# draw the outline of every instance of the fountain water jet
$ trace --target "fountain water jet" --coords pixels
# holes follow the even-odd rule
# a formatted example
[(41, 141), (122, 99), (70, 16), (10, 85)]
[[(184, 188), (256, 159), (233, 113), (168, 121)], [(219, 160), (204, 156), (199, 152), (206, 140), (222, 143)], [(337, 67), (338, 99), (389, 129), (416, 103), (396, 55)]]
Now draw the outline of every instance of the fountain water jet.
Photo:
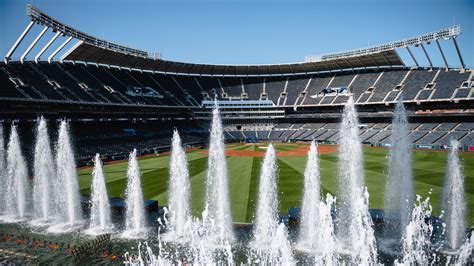
[(176, 129), (173, 134), (171, 155), (170, 162), (170, 167), (169, 196), (169, 200), (168, 204), (169, 208), (169, 214), (168, 227), (169, 231), (168, 236), (174, 238), (174, 240), (185, 237), (189, 234), (187, 228), (191, 219), (190, 206), (189, 202), (190, 198), (190, 184), (187, 160), (185, 152), (181, 144), (181, 140), (178, 132)]
[(401, 98), (396, 105), (392, 122), (391, 148), (388, 159), (389, 164), (388, 173), (388, 177), (385, 191), (384, 206), (384, 222), (387, 237), (395, 237), (398, 243), (404, 233), (404, 231), (411, 218), (410, 216), (413, 205), (413, 199), (414, 191), (413, 187), (412, 160), (411, 141), (409, 135), (409, 129), (405, 109)]
[(429, 197), (422, 201), (421, 196), (417, 195), (417, 203), (413, 209), (411, 216), (411, 220), (407, 225), (403, 236), (402, 243), (403, 247), (401, 260), (395, 261), (394, 264), (411, 265), (429, 265), (429, 252), (431, 248), (431, 238), (433, 231), (433, 227), (430, 221), (426, 222), (427, 218), (431, 217), (432, 208), (429, 201)]
[(218, 245), (234, 241), (234, 234), (232, 228), (232, 218), (230, 204), (228, 185), (228, 177), (224, 141), (223, 129), (218, 107), (216, 102), (216, 106), (213, 110), (213, 115), (209, 148), (208, 165), (206, 185), (206, 193), (205, 208), (203, 212), (203, 220), (204, 226), (208, 228), (208, 234), (213, 235), (214, 241)]
[(113, 229), (113, 223), (112, 225), (110, 206), (105, 181), (102, 165), (102, 162), (99, 154), (96, 154), (94, 160), (94, 166), (92, 174), (93, 175), (91, 191), (91, 203), (90, 224), (87, 233), (94, 235), (102, 234), (109, 232)]
[(331, 264), (335, 263), (334, 259), (335, 255), (336, 243), (333, 222), (331, 215), (331, 208), (336, 200), (328, 193), (326, 202), (321, 201), (320, 196), (320, 178), (319, 159), (316, 144), (314, 140), (311, 143), (304, 174), (304, 193), (301, 211), (300, 228), (297, 249), (315, 257), (313, 263), (321, 265), (326, 264)]
[(471, 234), (470, 238), (467, 238), (465, 243), (461, 246), (459, 250), (459, 254), (456, 261), (455, 265), (467, 265), (467, 263), (470, 257), (473, 253), (474, 249), (474, 234), (472, 231)]
[(137, 152), (135, 148), (130, 154), (127, 171), (127, 186), (125, 194), (126, 198), (126, 207), (125, 230), (122, 235), (123, 238), (142, 238), (146, 237), (147, 230), (146, 223), (143, 194), (141, 184), (141, 177), (140, 170), (138, 162), (136, 155)]
[(353, 263), (364, 264), (374, 264), (377, 260), (376, 245), (372, 221), (368, 209), (369, 196), (367, 190), (364, 186), (364, 165), (363, 160), (362, 147), (359, 136), (358, 121), (353, 98), (350, 97), (344, 109), (340, 130), (339, 153), (339, 193), (340, 197), (337, 222), (337, 235), (340, 245), (341, 253), (348, 253)]
[(319, 227), (317, 223), (318, 207), (320, 200), (320, 177), (319, 160), (317, 152), (317, 148), (314, 139), (311, 143), (307, 159), (304, 175), (304, 191), (301, 212), (301, 216), (299, 238), (298, 242), (302, 245), (308, 245), (308, 247), (313, 248), (317, 245), (316, 232)]
[(268, 247), (273, 240), (274, 233), (275, 233), (278, 226), (278, 200), (276, 179), (277, 169), (275, 152), (272, 144), (270, 144), (267, 149), (261, 169), (258, 197), (258, 202), (256, 210), (256, 218), (254, 224), (255, 225), (253, 234), (254, 236), (253, 245), (257, 247)]
[(259, 261), (263, 260), (265, 263), (286, 265), (295, 263), (292, 256), (290, 243), (289, 243), (285, 226), (278, 223), (278, 209), (277, 174), (276, 156), (274, 148), (271, 143), (267, 149), (261, 169), (258, 197), (258, 204), (256, 210), (256, 219), (254, 223), (253, 239), (250, 245), (254, 254), (249, 257), (257, 257)]
[(450, 147), (446, 171), (446, 175), (443, 189), (442, 202), (442, 208), (444, 212), (443, 220), (446, 224), (445, 241), (445, 247), (452, 249), (459, 249), (463, 243), (466, 236), (465, 232), (466, 228), (466, 205), (464, 197), (464, 180), (458, 155), (459, 145), (460, 145), (458, 141), (454, 139), (450, 141)]
[(4, 142), (3, 125), (4, 124), (0, 123), (0, 216), (4, 213), (5, 209), (5, 205), (6, 181), (6, 173), (5, 168), (6, 170), (5, 155), (6, 157)]
[(71, 142), (68, 123), (64, 120), (62, 120), (59, 127), (58, 139), (56, 149), (56, 178), (54, 181), (53, 187), (55, 202), (57, 208), (55, 224), (47, 230), (51, 232), (60, 233), (75, 230), (83, 224), (83, 220), (77, 176), (77, 172), (75, 160)]
[[(192, 218), (191, 213), (189, 200), (190, 196), (190, 183), (185, 152), (181, 144), (181, 140), (177, 131), (174, 131), (172, 143), (172, 150), (170, 162), (169, 205), (169, 210), (165, 208), (165, 214), (162, 219), (157, 220), (160, 225), (158, 239), (159, 253), (155, 256), (147, 245), (144, 258), (146, 262), (155, 265), (189, 262), (196, 265), (220, 264), (233, 265), (233, 256), (230, 236), (234, 236), (221, 231), (227, 227), (217, 223), (219, 217), (210, 219), (205, 210), (203, 213), (203, 221), (196, 218)], [(163, 227), (167, 227), (167, 232), (161, 233)], [(219, 183), (217, 188), (212, 189), (218, 189), (225, 183)], [(222, 178), (222, 168), (218, 172)], [(221, 210), (226, 208), (221, 206)], [(216, 140), (212, 138), (211, 142)]]
[(3, 219), (6, 222), (17, 222), (25, 219), (27, 202), (26, 202), (28, 170), (27, 169), (26, 163), (21, 151), (21, 147), (18, 133), (16, 125), (12, 125), (7, 151), (7, 160), (5, 190), (5, 209)]
[(54, 207), (54, 199), (51, 198), (53, 181), (55, 177), (54, 162), (50, 142), (46, 120), (42, 117), (40, 117), (37, 123), (36, 134), (36, 141), (34, 155), (34, 173), (33, 196), (34, 219), (31, 224), (38, 225), (46, 224), (52, 221), (52, 211)]

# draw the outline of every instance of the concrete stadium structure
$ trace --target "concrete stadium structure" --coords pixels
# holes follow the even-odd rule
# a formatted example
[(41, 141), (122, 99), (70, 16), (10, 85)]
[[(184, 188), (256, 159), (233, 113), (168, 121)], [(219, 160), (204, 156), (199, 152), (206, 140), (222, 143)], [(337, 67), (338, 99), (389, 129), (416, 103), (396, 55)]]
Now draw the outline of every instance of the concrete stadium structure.
[[(411, 135), (414, 146), (425, 148), (444, 148), (452, 137), (459, 140), (466, 151), (474, 149), (474, 107), (473, 71), (466, 67), (456, 39), (462, 31), (458, 25), (399, 41), (338, 53), (306, 57), (303, 62), (271, 65), (222, 65), (186, 63), (163, 60), (159, 55), (123, 46), (97, 38), (65, 24), (28, 4), (27, 13), (31, 21), (5, 56), (0, 68), (0, 114), (6, 124), (15, 119), (27, 134), (39, 113), (51, 120), (65, 117), (72, 121), (80, 159), (89, 159), (98, 151), (115, 160), (135, 146), (144, 154), (168, 149), (173, 128), (177, 127), (184, 133), (183, 141), (190, 145), (207, 143), (206, 134), (210, 111), (216, 98), (221, 108), (228, 141), (262, 140), (267, 141), (308, 141), (314, 139), (320, 142), (338, 142), (338, 122), (347, 99), (353, 97), (360, 116), (360, 135), (363, 142), (374, 145), (386, 145), (391, 133), (390, 123), (394, 104), (403, 98), (410, 122)], [(460, 62), (447, 62), (440, 41), (451, 41)], [(445, 66), (434, 66), (426, 48), (427, 44), (436, 44)], [(17, 50), (33, 27), (43, 28), (23, 52)], [(49, 30), (55, 34), (36, 55), (30, 55), (33, 49)], [(421, 66), (411, 49), (421, 49), (428, 62), (427, 66)], [(397, 52), (405, 48), (415, 64), (409, 67)], [(53, 52), (47, 53), (60, 36), (64, 39)], [(63, 49), (72, 44), (71, 49)]]

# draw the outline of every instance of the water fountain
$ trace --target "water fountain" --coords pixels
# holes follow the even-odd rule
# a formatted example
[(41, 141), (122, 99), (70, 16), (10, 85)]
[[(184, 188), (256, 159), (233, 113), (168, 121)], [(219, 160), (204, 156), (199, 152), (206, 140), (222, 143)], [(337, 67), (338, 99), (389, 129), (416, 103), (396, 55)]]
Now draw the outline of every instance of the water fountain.
[(327, 195), (326, 202), (320, 200), (320, 177), (319, 160), (316, 143), (313, 139), (309, 150), (304, 175), (304, 194), (302, 204), (301, 212), (299, 236), (296, 248), (312, 257), (312, 263), (319, 265), (330, 265), (335, 263), (336, 239), (335, 240), (333, 221), (331, 214), (331, 208), (336, 200), (329, 194)]
[(168, 191), (169, 199), (168, 203), (169, 211), (168, 229), (169, 231), (168, 236), (175, 240), (186, 238), (189, 234), (189, 224), (191, 221), (190, 202), (190, 180), (185, 152), (181, 144), (181, 140), (178, 132), (176, 129), (173, 134), (171, 156), (170, 160), (169, 187)]
[(407, 225), (404, 231), (402, 242), (402, 258), (399, 260), (394, 262), (395, 264), (410, 265), (426, 265), (430, 264), (430, 258), (429, 254), (431, 247), (431, 237), (433, 233), (433, 226), (430, 221), (426, 222), (427, 218), (431, 217), (432, 208), (429, 201), (429, 197), (422, 201), (421, 196), (417, 195), (417, 203), (414, 207), (411, 216), (411, 220)]
[[(190, 183), (185, 153), (181, 145), (181, 141), (177, 131), (173, 133), (172, 150), (170, 161), (169, 206), (169, 210), (165, 209), (164, 219), (159, 219), (159, 250), (156, 256), (151, 252), (150, 246), (146, 245), (144, 260), (151, 264), (170, 264), (174, 262), (200, 264), (204, 265), (208, 264), (219, 263), (230, 265), (234, 263), (231, 243), (234, 239), (227, 188), (227, 172), (225, 159), (222, 127), (218, 111), (214, 109), (214, 115), (209, 152), (209, 166), (207, 183), (206, 206), (201, 219), (191, 217), (189, 198), (190, 198)], [(166, 233), (161, 233), (163, 226), (167, 229)]]
[(3, 125), (4, 124), (0, 123), (0, 217), (4, 213), (5, 205), (6, 182), (6, 173), (5, 169), (6, 167), (5, 158), (6, 156), (4, 142)]
[(124, 238), (142, 238), (146, 237), (147, 232), (144, 202), (143, 194), (141, 184), (141, 175), (136, 153), (137, 153), (136, 148), (130, 154), (128, 163), (127, 174), (127, 186), (125, 194), (126, 198), (126, 206), (125, 229), (121, 236)]
[(450, 146), (446, 171), (446, 175), (443, 189), (442, 202), (442, 208), (444, 212), (443, 220), (446, 225), (445, 240), (445, 248), (455, 250), (460, 248), (466, 237), (465, 228), (466, 230), (466, 205), (464, 197), (464, 178), (462, 173), (458, 155), (459, 145), (460, 145), (458, 141), (454, 139), (450, 141)]
[(234, 241), (234, 236), (232, 228), (232, 218), (230, 204), (228, 185), (228, 177), (225, 151), (223, 130), (219, 110), (217, 107), (213, 109), (213, 114), (209, 147), (208, 166), (206, 184), (206, 193), (205, 208), (203, 214), (203, 224), (209, 229), (208, 233), (213, 235), (214, 240), (210, 240), (218, 245)]
[(294, 263), (291, 251), (291, 247), (287, 235), (285, 226), (278, 223), (278, 209), (277, 174), (276, 156), (274, 148), (271, 143), (267, 149), (266, 154), (261, 169), (258, 196), (258, 201), (256, 211), (256, 218), (254, 222), (253, 239), (250, 245), (252, 252), (250, 258), (256, 257), (259, 262), (263, 261), (270, 264), (279, 264), (286, 265)]
[[(377, 264), (377, 251), (381, 263), (408, 264), (452, 263), (463, 264), (469, 262), (474, 243), (474, 237), (467, 238), (466, 232), (464, 186), (458, 154), (458, 141), (451, 142), (443, 198), (445, 233), (443, 244), (439, 242), (429, 198), (424, 200), (418, 196), (414, 205), (411, 164), (407, 122), (403, 105), (400, 101), (395, 108), (385, 204), (385, 232), (392, 229), (392, 235), (377, 230), (377, 243), (384, 243), (387, 239), (395, 243), (397, 250), (390, 254), (376, 247), (375, 235), (368, 209), (369, 196), (365, 186), (362, 149), (358, 133), (358, 121), (352, 97), (344, 109), (340, 131), (339, 156), (339, 195), (338, 202), (331, 194), (321, 197), (321, 187), (318, 148), (315, 142), (311, 143), (304, 173), (304, 191), (298, 237), (294, 238), (297, 228), (278, 222), (277, 160), (274, 145), (269, 144), (261, 169), (254, 225), (235, 226), (235, 236), (231, 217), (224, 140), (218, 108), (214, 109), (209, 150), (205, 206), (201, 219), (192, 217), (190, 203), (190, 177), (185, 153), (178, 132), (174, 132), (170, 162), (169, 209), (163, 219), (159, 219), (158, 238), (148, 232), (147, 219), (158, 213), (145, 214), (140, 172), (136, 149), (130, 155), (127, 174), (125, 229), (112, 245), (119, 248), (137, 245), (136, 239), (145, 239), (149, 242), (139, 246), (139, 262), (153, 265), (174, 264), (269, 264), (291, 265), (296, 263), (322, 265), (347, 264)], [(38, 122), (34, 163), (34, 208), (32, 214), (36, 225), (49, 224), (47, 231), (62, 234), (46, 236), (66, 240), (81, 238), (83, 232), (75, 230), (83, 224), (76, 169), (67, 123), (62, 120), (59, 130), (56, 161), (53, 163), (45, 119), (40, 118)], [(0, 203), (1, 219), (11, 224), (1, 226), (15, 227), (22, 233), (30, 228), (15, 224), (30, 217), (27, 211), (28, 184), (26, 162), (22, 155), (16, 126), (12, 126), (6, 158), (6, 173), (2, 176), (3, 133), (0, 126)], [(95, 155), (91, 199), (90, 226), (84, 233), (95, 235), (114, 231), (100, 155)], [(35, 226), (33, 234), (43, 233), (41, 228)], [(332, 209), (336, 207), (336, 220), (333, 222)], [(156, 242), (158, 250), (151, 249)]]
[(53, 181), (55, 177), (54, 162), (50, 144), (50, 140), (46, 120), (42, 117), (40, 117), (37, 122), (36, 135), (36, 141), (34, 153), (34, 173), (33, 196), (33, 203), (34, 219), (32, 222), (33, 225), (41, 225), (51, 222), (52, 216), (52, 211), (55, 206), (51, 196)]
[(56, 177), (53, 183), (53, 187), (55, 204), (57, 204), (56, 220), (52, 226), (48, 229), (50, 232), (59, 233), (71, 231), (78, 229), (83, 223), (82, 213), (77, 175), (76, 162), (75, 160), (71, 142), (68, 123), (64, 120), (62, 120), (59, 127), (58, 139), (56, 149), (56, 165), (57, 169), (56, 173)]
[(298, 242), (300, 246), (305, 246), (309, 249), (314, 249), (318, 247), (317, 231), (319, 227), (317, 222), (318, 216), (318, 206), (321, 201), (320, 196), (320, 177), (319, 160), (317, 152), (317, 148), (314, 140), (313, 140), (309, 149), (304, 175), (304, 191), (301, 212), (300, 225), (299, 238)]
[(465, 243), (463, 244), (459, 250), (459, 254), (457, 258), (456, 265), (467, 265), (468, 261), (470, 257), (473, 253), (474, 249), (474, 233), (471, 232), (471, 237), (467, 239)]
[(26, 211), (27, 201), (26, 203), (28, 180), (27, 182), (28, 172), (26, 162), (22, 154), (19, 137), (16, 125), (12, 125), (7, 151), (6, 169), (5, 192), (4, 204), (5, 204), (4, 214), (2, 218), (3, 222), (16, 222), (24, 220), (26, 217)]
[(377, 261), (377, 257), (374, 231), (372, 227), (372, 221), (368, 210), (369, 196), (367, 190), (364, 186), (364, 166), (361, 141), (359, 137), (358, 122), (357, 116), (353, 99), (350, 97), (344, 109), (340, 130), (339, 151), (339, 193), (340, 197), (338, 209), (337, 225), (336, 229), (338, 240), (340, 244), (340, 252), (349, 256), (352, 263), (372, 264)]
[[(394, 243), (398, 244), (410, 219), (413, 202), (414, 189), (413, 187), (412, 160), (411, 141), (409, 135), (410, 131), (408, 125), (405, 109), (401, 98), (396, 105), (394, 112), (392, 123), (391, 146), (388, 161), (388, 177), (386, 185), (384, 203), (384, 216), (385, 234), (387, 238), (394, 239)], [(392, 246), (391, 249), (396, 248)]]
[(102, 165), (102, 162), (99, 154), (96, 154), (94, 161), (94, 166), (92, 174), (91, 199), (90, 224), (87, 233), (94, 235), (97, 235), (111, 232), (113, 228), (113, 223), (112, 225), (110, 206), (105, 181)]

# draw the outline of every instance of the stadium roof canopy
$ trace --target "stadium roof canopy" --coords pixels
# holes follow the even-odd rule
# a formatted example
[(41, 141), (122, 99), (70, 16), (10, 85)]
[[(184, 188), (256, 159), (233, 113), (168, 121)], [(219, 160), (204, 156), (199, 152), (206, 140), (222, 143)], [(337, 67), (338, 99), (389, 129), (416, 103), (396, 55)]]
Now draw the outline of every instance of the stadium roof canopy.
[(109, 42), (95, 37), (80, 31), (63, 23), (32, 6), (27, 5), (27, 14), (32, 20), (11, 48), (5, 57), (5, 63), (7, 63), (18, 46), (34, 25), (38, 24), (44, 27), (20, 58), (21, 63), (49, 28), (56, 33), (34, 58), (37, 63), (43, 54), (60, 35), (69, 37), (46, 59), (50, 62), (74, 39), (77, 43), (69, 50), (61, 54), (59, 62), (68, 61), (101, 64), (127, 68), (153, 71), (157, 72), (190, 75), (235, 76), (270, 76), (303, 74), (373, 68), (386, 68), (405, 67), (405, 64), (397, 52), (397, 48), (406, 48), (417, 66), (417, 61), (409, 47), (414, 46), (421, 46), (431, 66), (431, 60), (423, 45), (435, 41), (437, 45), (447, 68), (448, 65), (438, 40), (453, 39), (463, 69), (464, 63), (455, 38), (461, 31), (460, 26), (455, 26), (400, 41), (338, 53), (324, 55), (320, 57), (308, 56), (303, 62), (280, 64), (244, 65), (225, 65), (188, 63), (164, 60), (155, 54)]
[(227, 65), (199, 64), (179, 62), (139, 57), (134, 55), (119, 53), (115, 51), (95, 46), (84, 42), (79, 45), (65, 55), (64, 60), (91, 62), (140, 69), (152, 70), (160, 72), (202, 75), (224, 75), (241, 76), (264, 75), (274, 75), (307, 73), (345, 69), (371, 67), (394, 66), (404, 66), (403, 62), (395, 51), (385, 51), (375, 54), (371, 54), (354, 57), (328, 60), (323, 61), (267, 65)]

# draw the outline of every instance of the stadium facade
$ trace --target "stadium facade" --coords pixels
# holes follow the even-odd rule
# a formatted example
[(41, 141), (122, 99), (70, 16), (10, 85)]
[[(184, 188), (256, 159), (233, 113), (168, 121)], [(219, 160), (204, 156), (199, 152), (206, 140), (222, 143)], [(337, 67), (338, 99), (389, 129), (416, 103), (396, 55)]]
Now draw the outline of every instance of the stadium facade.
[[(216, 101), (220, 105), (226, 129), (226, 141), (308, 141), (314, 139), (321, 142), (338, 142), (338, 122), (344, 105), (350, 96), (354, 98), (360, 117), (360, 135), (363, 142), (374, 145), (387, 145), (391, 134), (390, 123), (394, 104), (402, 98), (407, 108), (410, 124), (411, 136), (414, 146), (424, 148), (444, 148), (451, 138), (459, 139), (465, 151), (474, 151), (474, 106), (473, 71), (466, 68), (457, 39), (461, 32), (460, 26), (454, 26), (400, 41), (338, 53), (306, 57), (304, 62), (267, 65), (222, 65), (186, 63), (163, 60), (158, 55), (112, 43), (89, 35), (63, 23), (28, 4), (27, 13), (31, 21), (5, 56), (0, 68), (0, 114), (6, 124), (16, 121), (20, 126), (25, 140), (32, 139), (33, 122), (41, 114), (51, 120), (66, 118), (71, 120), (79, 159), (86, 160), (98, 152), (115, 160), (135, 147), (145, 154), (168, 149), (173, 128), (177, 127), (183, 135), (184, 142), (190, 145), (206, 143), (209, 114)], [(448, 62), (440, 42), (452, 42), (459, 62)], [(435, 45), (445, 65), (435, 67), (426, 48), (428, 44)], [(41, 31), (32, 40), (24, 51), (17, 49), (34, 27), (41, 27)], [(405, 48), (415, 64), (409, 67), (397, 52)], [(422, 50), (428, 65), (422, 66), (412, 51), (415, 47)], [(47, 31), (55, 32), (43, 47), (36, 47)], [(51, 49), (61, 36), (64, 40)], [(32, 54), (35, 47), (40, 51)]]

